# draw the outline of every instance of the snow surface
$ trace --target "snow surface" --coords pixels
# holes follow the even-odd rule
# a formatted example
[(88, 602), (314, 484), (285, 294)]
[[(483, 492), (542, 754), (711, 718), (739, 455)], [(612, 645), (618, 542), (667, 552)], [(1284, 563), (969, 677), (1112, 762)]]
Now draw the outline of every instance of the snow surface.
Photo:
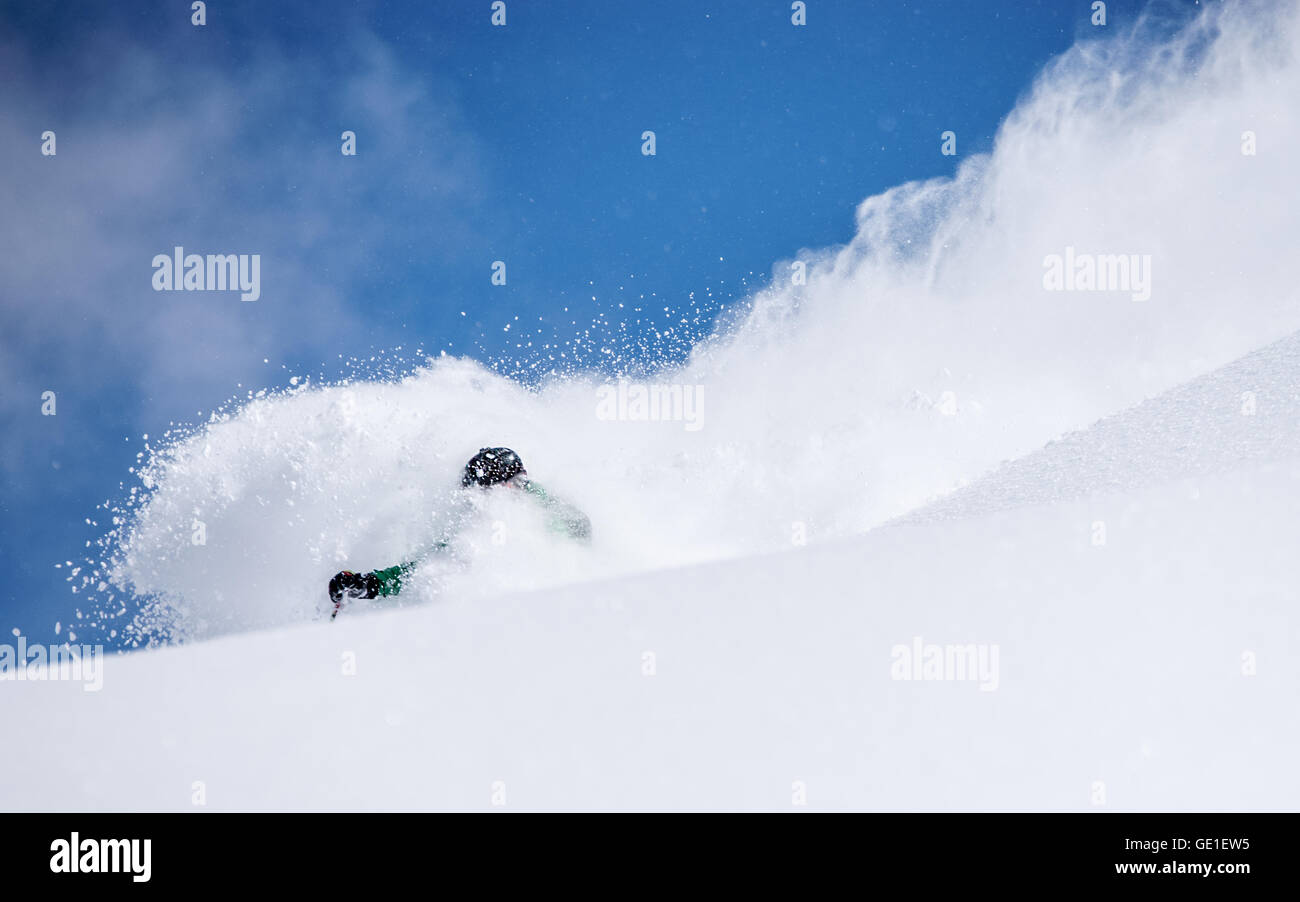
[[(774, 267), (774, 283), (681, 364), (648, 379), (702, 390), (701, 425), (600, 419), (596, 375), (568, 371), (531, 390), (470, 361), (438, 358), (402, 380), (299, 386), (251, 401), (156, 449), (80, 578), (84, 610), (65, 630), (70, 642), (183, 643), (108, 659), (100, 693), (60, 681), (0, 683), (0, 718), (19, 729), (0, 753), (0, 809), (190, 809), (200, 781), (207, 809), (774, 809), (964, 810), (1297, 809), (1296, 519), (1300, 489), (1295, 242), (1300, 233), (1300, 169), (1282, 148), (1300, 146), (1296, 5), (1248, 2), (1209, 10), (1173, 36), (1151, 23), (1084, 42), (1047, 68), (1002, 125), (992, 154), (966, 159), (955, 178), (907, 184), (861, 203), (855, 237), (841, 249), (801, 252), (808, 283), (790, 285), (788, 260)], [(590, 513), (596, 533), (590, 548), (556, 540), (517, 496), (482, 497), (453, 554), (423, 569), (399, 608), (317, 620), (330, 573), (395, 564), (454, 520), (459, 466), (487, 443), (516, 447), (536, 479)], [(1042, 259), (1065, 250), (1152, 255), (1152, 294), (1044, 291)], [(920, 642), (997, 649), (996, 680), (897, 680), (895, 648)], [(1259, 154), (1240, 153), (1244, 130), (1258, 132)]]
[(899, 523), (917, 523), (947, 517), (976, 515), (995, 510), (1136, 489), (1182, 477), (1219, 473), (1261, 462), (1300, 457), (1300, 334), (1295, 334), (1127, 411), (1105, 418), (1088, 429), (1069, 434), (1039, 450), (999, 468), (972, 484), (899, 519)]
[[(1295, 694), (1300, 685), (1294, 611), (1300, 563), (1293, 546), (1300, 495), (1300, 464), (1291, 461), (1149, 490), (917, 527), (899, 527), (778, 554), (465, 602), (453, 600), (327, 624), (290, 627), (109, 659), (99, 694), (71, 682), (26, 683), (4, 695), (5, 721), (29, 726), (5, 747), (5, 808), (187, 810), (201, 780), (208, 810), (494, 810), (504, 785), (504, 809), (790, 810), (801, 781), (809, 810), (1294, 810), (1300, 802)], [(912, 682), (891, 679), (892, 648), (918, 637), (932, 643), (987, 643), (999, 646), (998, 688), (983, 692), (974, 681)], [(1106, 545), (1092, 545), (1093, 522), (1108, 523)], [(1246, 652), (1255, 655), (1257, 674), (1242, 674)], [(1104, 805), (1094, 805), (1095, 783), (1104, 783)], [(355, 655), (356, 675), (343, 674), (348, 654)]]

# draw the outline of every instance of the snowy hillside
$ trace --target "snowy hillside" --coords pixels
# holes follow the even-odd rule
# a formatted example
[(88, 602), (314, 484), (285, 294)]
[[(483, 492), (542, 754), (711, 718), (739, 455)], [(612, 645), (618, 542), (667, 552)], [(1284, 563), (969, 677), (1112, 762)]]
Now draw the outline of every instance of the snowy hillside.
[[(109, 659), (99, 694), (71, 682), (29, 683), (3, 696), (6, 722), (30, 725), (33, 740), (5, 744), (6, 808), (189, 810), (198, 780), (208, 809), (491, 809), (504, 798), (505, 809), (791, 809), (802, 785), (809, 809), (1184, 810), (1290, 809), (1300, 806), (1300, 731), (1291, 711), (1300, 677), (1295, 654), (1295, 512), (1300, 505), (1300, 467), (1293, 460), (1182, 484), (953, 522), (875, 530), (868, 536), (761, 557), (469, 602), (449, 602)], [(996, 645), (996, 681), (892, 680), (893, 646), (924, 642)], [(1092, 545), (1097, 520), (1106, 522), (1106, 545)], [(1243, 654), (1258, 662), (1256, 675), (1243, 674)]]
[(978, 515), (1006, 507), (1050, 503), (1109, 492), (1130, 491), (1180, 478), (1220, 473), (1258, 463), (1300, 458), (1300, 336), (1299, 332), (1191, 382), (1048, 444), (1046, 448), (1009, 463), (966, 487), (899, 519), (904, 524), (958, 516)]
[[(1293, 809), (1300, 805), (1300, 730), (1288, 711), (1300, 682), (1294, 611), (1300, 564), (1293, 547), (1300, 492), (1294, 337), (1010, 464), (913, 524), (880, 528), (864, 536), (775, 554), (539, 591), (438, 603), (110, 659), (98, 694), (71, 682), (29, 683), (5, 699), (8, 722), (40, 723), (41, 742), (8, 745), (6, 771), (25, 775), (7, 793), (13, 808), (191, 809), (197, 782), (210, 809), (791, 809), (805, 799), (808, 809), (1179, 810)], [(982, 669), (941, 679), (899, 679), (897, 646), (980, 647)], [(1253, 416), (1238, 408), (1245, 385), (1257, 393)], [(116, 737), (91, 748), (84, 736)], [(1048, 476), (1072, 474), (1065, 488)]]

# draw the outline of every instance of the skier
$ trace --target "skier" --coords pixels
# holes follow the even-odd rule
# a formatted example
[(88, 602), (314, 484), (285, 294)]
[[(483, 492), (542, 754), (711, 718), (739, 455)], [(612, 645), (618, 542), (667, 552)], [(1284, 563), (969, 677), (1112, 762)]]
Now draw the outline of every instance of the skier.
[[(530, 479), (519, 455), (508, 447), (483, 448), (465, 464), (461, 487), (468, 490), (474, 487), (485, 489), (501, 486), (525, 493), (539, 504), (548, 517), (548, 525), (551, 530), (577, 540), (589, 541), (591, 533), (590, 520), (584, 513), (545, 491), (540, 484)], [(439, 541), (423, 554), (410, 561), (387, 568), (364, 573), (343, 570), (329, 581), (329, 594), (334, 607), (330, 619), (335, 618), (348, 598), (370, 598), (395, 596), (402, 590), (402, 580), (412, 572), (420, 562), (430, 554), (448, 547), (447, 541)]]

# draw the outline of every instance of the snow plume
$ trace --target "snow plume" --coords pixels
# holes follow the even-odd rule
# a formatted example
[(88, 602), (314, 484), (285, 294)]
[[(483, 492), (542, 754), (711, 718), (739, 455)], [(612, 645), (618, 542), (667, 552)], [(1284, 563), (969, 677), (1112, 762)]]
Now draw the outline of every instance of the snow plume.
[[(130, 641), (206, 636), (314, 616), (332, 572), (395, 564), (452, 523), (461, 465), (479, 446), (506, 444), (520, 452), (532, 476), (587, 511), (595, 527), (590, 548), (555, 539), (516, 496), (472, 496), (476, 509), (449, 552), (421, 571), (406, 599), (457, 602), (486, 593), (587, 580), (812, 542), (871, 528), (1053, 438), (1196, 376), (1300, 327), (1290, 267), (1300, 229), (1300, 174), (1290, 158), (1300, 139), (1297, 12), (1295, 4), (1240, 2), (1188, 15), (1149, 12), (1127, 32), (1103, 28), (1048, 65), (1002, 125), (991, 153), (963, 161), (954, 177), (903, 185), (862, 202), (849, 244), (777, 264), (771, 285), (696, 348), (686, 364), (652, 371), (642, 389), (679, 386), (700, 404), (695, 429), (639, 406), (635, 382), (618, 389), (626, 403), (610, 407), (599, 376), (577, 373), (528, 389), (469, 361), (441, 358), (401, 379), (293, 389), (249, 402), (155, 452), (90, 575), (147, 602), (128, 630)], [(1096, 266), (1118, 267), (1121, 258), (1143, 260), (1143, 291), (1097, 282)], [(137, 611), (115, 600), (84, 616), (99, 628)], [(1071, 280), (1052, 283), (1052, 261), (1069, 257)]]

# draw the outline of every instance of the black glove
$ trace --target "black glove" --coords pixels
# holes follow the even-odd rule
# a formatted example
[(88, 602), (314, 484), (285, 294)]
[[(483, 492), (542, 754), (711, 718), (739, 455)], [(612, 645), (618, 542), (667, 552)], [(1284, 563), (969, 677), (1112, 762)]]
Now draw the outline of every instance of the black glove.
[(338, 573), (329, 581), (329, 595), (334, 604), (334, 610), (331, 616), (332, 620), (341, 608), (346, 598), (361, 598), (372, 599), (378, 596), (380, 586), (378, 578), (372, 573), (359, 574), (346, 570)]

